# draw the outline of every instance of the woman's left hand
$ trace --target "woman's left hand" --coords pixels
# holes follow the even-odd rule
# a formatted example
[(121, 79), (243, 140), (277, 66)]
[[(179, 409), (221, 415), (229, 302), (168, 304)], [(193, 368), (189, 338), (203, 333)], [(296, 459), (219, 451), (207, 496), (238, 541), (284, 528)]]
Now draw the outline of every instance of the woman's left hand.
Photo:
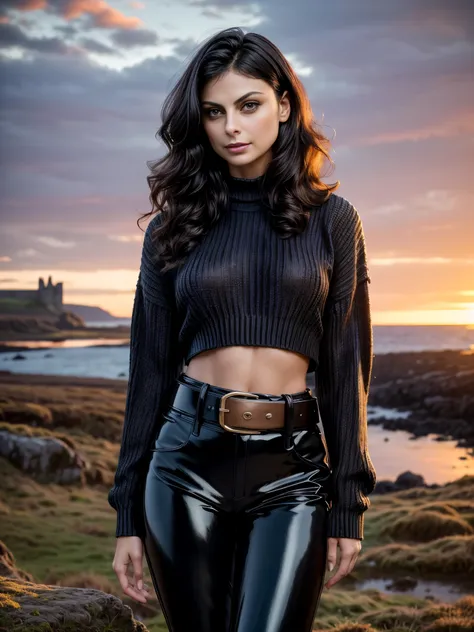
[(362, 546), (361, 540), (352, 538), (328, 538), (327, 565), (327, 569), (331, 572), (336, 565), (337, 555), (337, 547), (339, 546), (340, 551), (338, 568), (333, 576), (326, 582), (325, 587), (328, 589), (339, 581), (343, 577), (350, 573), (354, 566)]

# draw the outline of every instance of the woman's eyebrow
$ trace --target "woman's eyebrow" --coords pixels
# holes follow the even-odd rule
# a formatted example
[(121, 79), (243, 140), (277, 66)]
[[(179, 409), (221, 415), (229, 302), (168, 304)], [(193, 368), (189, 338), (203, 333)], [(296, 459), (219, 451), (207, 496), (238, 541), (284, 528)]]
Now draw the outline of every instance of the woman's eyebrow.
[[(245, 94), (234, 101), (234, 105), (236, 105), (244, 100), (253, 94), (264, 94), (264, 93), (257, 91), (252, 91)], [(220, 104), (215, 102), (209, 101), (206, 100), (201, 102), (202, 105), (207, 104), (214, 105), (220, 107), (224, 107)]]

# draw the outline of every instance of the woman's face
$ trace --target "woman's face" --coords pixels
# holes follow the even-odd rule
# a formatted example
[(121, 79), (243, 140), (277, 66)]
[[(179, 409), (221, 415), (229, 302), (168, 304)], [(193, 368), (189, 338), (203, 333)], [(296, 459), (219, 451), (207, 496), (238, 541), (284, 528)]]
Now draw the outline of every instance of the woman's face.
[[(208, 82), (201, 94), (201, 106), (203, 126), (213, 150), (228, 163), (230, 175), (234, 177), (251, 178), (259, 177), (265, 172), (272, 157), (271, 148), (278, 136), (280, 123), (288, 119), (290, 112), (290, 105), (286, 91), (279, 101), (271, 86), (262, 80), (247, 77), (234, 71), (230, 71), (213, 82)], [(240, 152), (233, 152), (226, 146), (232, 143), (244, 143), (249, 144)]]

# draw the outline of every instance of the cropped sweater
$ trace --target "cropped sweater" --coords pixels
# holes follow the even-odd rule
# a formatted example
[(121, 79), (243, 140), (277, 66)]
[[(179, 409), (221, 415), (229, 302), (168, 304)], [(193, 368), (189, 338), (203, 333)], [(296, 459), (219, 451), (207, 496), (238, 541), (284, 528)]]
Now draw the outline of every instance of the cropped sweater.
[(325, 203), (313, 209), (305, 232), (283, 240), (270, 225), (266, 194), (261, 191), (262, 178), (246, 179), (229, 177), (229, 205), (182, 265), (162, 274), (152, 259), (154, 248), (151, 231), (161, 220), (159, 213), (152, 218), (145, 233), (132, 312), (128, 383), (121, 445), (114, 483), (108, 495), (109, 504), (117, 511), (116, 536), (144, 536), (143, 491), (153, 443), (161, 422), (161, 415), (177, 377), (193, 357), (206, 350), (232, 345), (266, 346), (294, 351), (309, 357), (308, 373), (314, 371), (318, 406), (331, 468), (332, 493), (328, 537), (363, 538), (364, 516), (376, 479), (367, 444), (367, 403), (372, 370), (373, 339), (368, 285), (370, 281), (362, 223), (356, 207), (334, 192)]

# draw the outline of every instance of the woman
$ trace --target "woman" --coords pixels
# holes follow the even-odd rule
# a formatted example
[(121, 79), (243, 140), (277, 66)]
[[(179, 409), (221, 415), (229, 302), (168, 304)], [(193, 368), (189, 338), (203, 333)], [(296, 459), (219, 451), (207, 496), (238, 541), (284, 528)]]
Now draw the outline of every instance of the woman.
[[(327, 187), (319, 178), (323, 158), (329, 159), (327, 139), (316, 129), (305, 90), (281, 52), (263, 36), (232, 27), (212, 37), (200, 48), (164, 103), (160, 133), (170, 152), (152, 166), (149, 182), (155, 214), (146, 230), (132, 316), (130, 374), (119, 463), (108, 501), (117, 511), (117, 545), (113, 566), (125, 593), (141, 603), (150, 595), (142, 580), (143, 551), (170, 631), (299, 632), (311, 630), (327, 570), (337, 569), (325, 586), (329, 588), (351, 571), (362, 546), (364, 513), (376, 480), (367, 447), (366, 407), (372, 368), (372, 333), (368, 288), (369, 278), (363, 229), (357, 209), (334, 191), (340, 182)], [(306, 375), (316, 371), (317, 395), (306, 388)], [(324, 439), (316, 425), (322, 420)]]

